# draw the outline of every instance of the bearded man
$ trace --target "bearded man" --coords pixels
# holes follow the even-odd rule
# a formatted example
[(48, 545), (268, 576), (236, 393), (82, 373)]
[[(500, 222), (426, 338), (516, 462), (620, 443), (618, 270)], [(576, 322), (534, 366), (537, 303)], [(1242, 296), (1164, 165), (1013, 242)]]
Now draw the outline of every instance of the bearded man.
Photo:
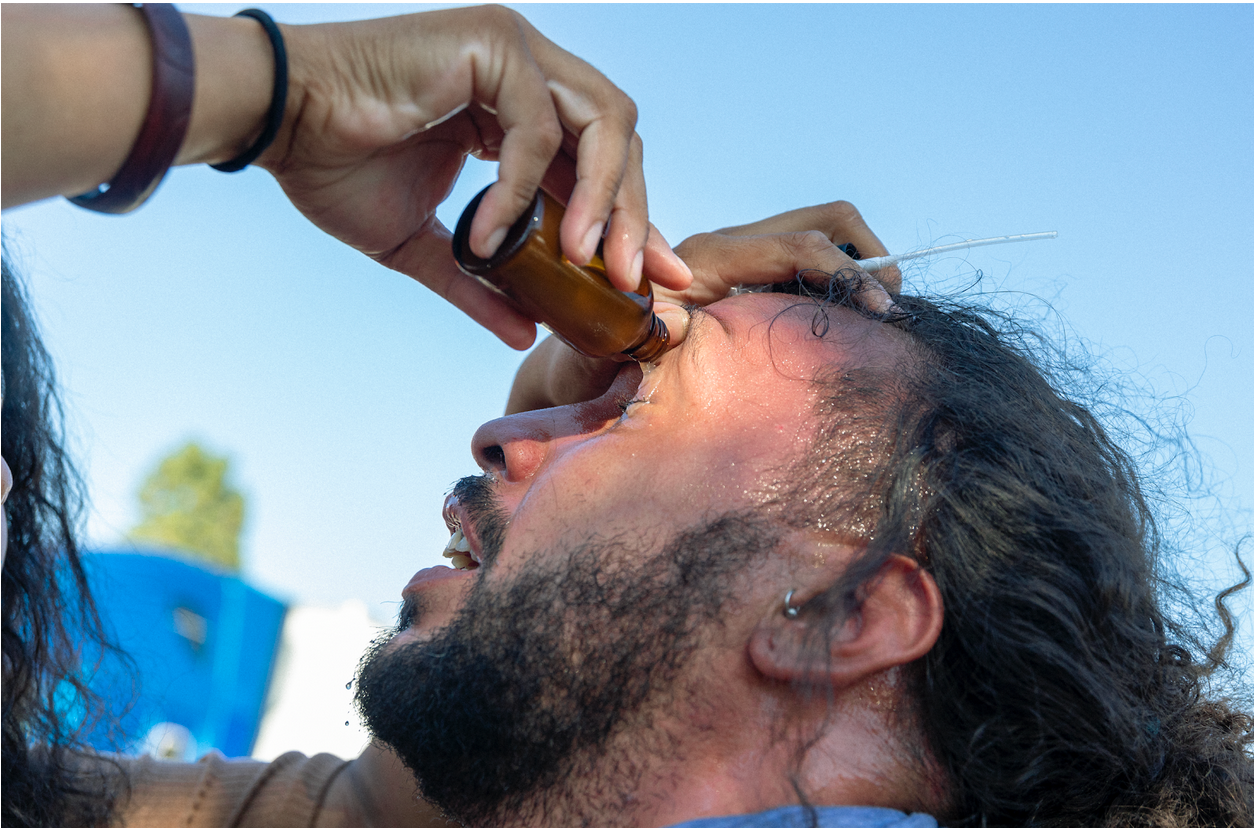
[[(374, 734), (413, 770), (424, 798), (466, 826), (670, 826), (710, 817), (702, 826), (1169, 825), (1250, 825), (1254, 787), (1248, 715), (1200, 690), (1228, 639), (1207, 652), (1160, 607), (1157, 558), (1162, 548), (1133, 465), (1090, 413), (1053, 388), (1022, 338), (999, 331), (994, 314), (903, 295), (885, 306), (851, 259), (783, 285), (695, 307), (683, 342), (652, 366), (616, 368), (608, 390), (569, 404), (515, 413), (480, 427), (471, 449), (484, 474), (459, 482), (444, 507), (457, 568), (424, 569), (407, 586), (398, 630), (363, 661), (357, 700)], [(702, 236), (677, 249), (691, 260), (718, 254), (725, 239)], [(580, 361), (552, 342), (534, 359), (571, 365)], [(727, 275), (754, 267), (743, 258), (721, 263)]]

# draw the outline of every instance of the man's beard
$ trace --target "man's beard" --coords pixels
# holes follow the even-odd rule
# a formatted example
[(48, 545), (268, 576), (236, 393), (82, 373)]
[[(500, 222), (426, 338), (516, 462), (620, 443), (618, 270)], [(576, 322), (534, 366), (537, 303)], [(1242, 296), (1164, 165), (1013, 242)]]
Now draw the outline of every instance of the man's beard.
[[(430, 641), (416, 641), (390, 651), (382, 640), (364, 657), (357, 684), (357, 703), (372, 733), (392, 747), (417, 777), (423, 796), (460, 823), (477, 826), (529, 822), (579, 822), (581, 814), (604, 826), (629, 803), (648, 759), (675, 750), (666, 733), (651, 726), (654, 712), (672, 709), (683, 696), (679, 674), (723, 615), (731, 584), (751, 560), (775, 545), (776, 535), (754, 516), (728, 515), (675, 535), (657, 555), (641, 560), (639, 551), (649, 538), (593, 536), (573, 549), (556, 549), (505, 582), (488, 584), (505, 523), (483, 478), (467, 478), (456, 489), (482, 536), (498, 548), (484, 548), (485, 564), (460, 613)], [(407, 628), (416, 609), (407, 604), (399, 628)]]

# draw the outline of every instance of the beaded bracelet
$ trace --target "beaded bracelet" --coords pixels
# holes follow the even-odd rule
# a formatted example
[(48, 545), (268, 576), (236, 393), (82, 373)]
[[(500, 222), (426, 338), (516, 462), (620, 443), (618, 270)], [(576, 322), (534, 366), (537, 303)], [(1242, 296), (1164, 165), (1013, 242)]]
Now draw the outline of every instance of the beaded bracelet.
[(257, 20), (265, 30), (274, 51), (275, 67), (275, 76), (271, 102), (268, 112), (266, 125), (258, 139), (249, 149), (229, 161), (210, 165), (213, 169), (224, 172), (235, 172), (243, 169), (257, 159), (273, 142), (282, 124), (286, 103), (288, 83), (288, 63), (284, 41), (277, 26), (269, 14), (259, 9), (251, 8), (238, 12), (235, 16), (246, 16)]
[(115, 214), (126, 213), (140, 206), (159, 185), (178, 153), (190, 122), (194, 90), (194, 58), (190, 34), (183, 18), (172, 4), (143, 3), (135, 5), (143, 14), (151, 36), (153, 52), (152, 94), (144, 122), (129, 155), (109, 182), (91, 191), (69, 199), (74, 204), (94, 211)]

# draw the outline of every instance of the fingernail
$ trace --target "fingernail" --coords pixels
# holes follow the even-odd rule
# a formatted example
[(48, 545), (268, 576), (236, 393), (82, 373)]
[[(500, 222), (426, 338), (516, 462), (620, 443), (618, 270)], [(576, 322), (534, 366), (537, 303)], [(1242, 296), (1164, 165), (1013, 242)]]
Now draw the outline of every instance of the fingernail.
[(676, 255), (675, 258), (679, 263), (687, 274), (690, 283), (695, 280), (695, 276), (687, 263), (681, 258)]
[(488, 236), (485, 247), (485, 254), (482, 258), (490, 258), (495, 254), (501, 245), (508, 231), (508, 227), (499, 227)]
[(629, 273), (630, 286), (629, 289), (633, 291), (637, 289), (641, 282), (642, 276), (644, 255), (643, 250), (637, 252), (631, 266)]
[(894, 304), (891, 296), (883, 286), (879, 283), (875, 281), (874, 285), (877, 290), (882, 308), (881, 312), (888, 312)]
[(597, 222), (588, 230), (583, 239), (580, 248), (581, 255), (585, 261), (590, 261), (595, 254), (602, 237), (604, 228), (604, 222)]

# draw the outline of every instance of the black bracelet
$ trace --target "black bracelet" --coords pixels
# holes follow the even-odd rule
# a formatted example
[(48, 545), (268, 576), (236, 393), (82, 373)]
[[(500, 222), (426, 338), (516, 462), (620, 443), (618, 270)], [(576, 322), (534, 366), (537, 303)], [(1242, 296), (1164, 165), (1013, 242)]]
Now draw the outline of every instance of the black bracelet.
[(238, 12), (235, 16), (246, 16), (257, 20), (263, 27), (271, 43), (274, 52), (275, 72), (273, 91), (266, 124), (259, 138), (249, 149), (229, 161), (210, 165), (213, 169), (223, 172), (236, 172), (243, 169), (256, 160), (273, 142), (282, 124), (286, 102), (288, 86), (288, 60), (284, 42), (278, 27), (268, 13), (255, 7)]
[(108, 183), (69, 199), (75, 205), (99, 212), (118, 214), (130, 211), (141, 205), (158, 186), (178, 154), (191, 118), (194, 89), (194, 57), (190, 34), (181, 15), (171, 4), (137, 4), (148, 27), (153, 50), (152, 91), (144, 122), (127, 158)]

